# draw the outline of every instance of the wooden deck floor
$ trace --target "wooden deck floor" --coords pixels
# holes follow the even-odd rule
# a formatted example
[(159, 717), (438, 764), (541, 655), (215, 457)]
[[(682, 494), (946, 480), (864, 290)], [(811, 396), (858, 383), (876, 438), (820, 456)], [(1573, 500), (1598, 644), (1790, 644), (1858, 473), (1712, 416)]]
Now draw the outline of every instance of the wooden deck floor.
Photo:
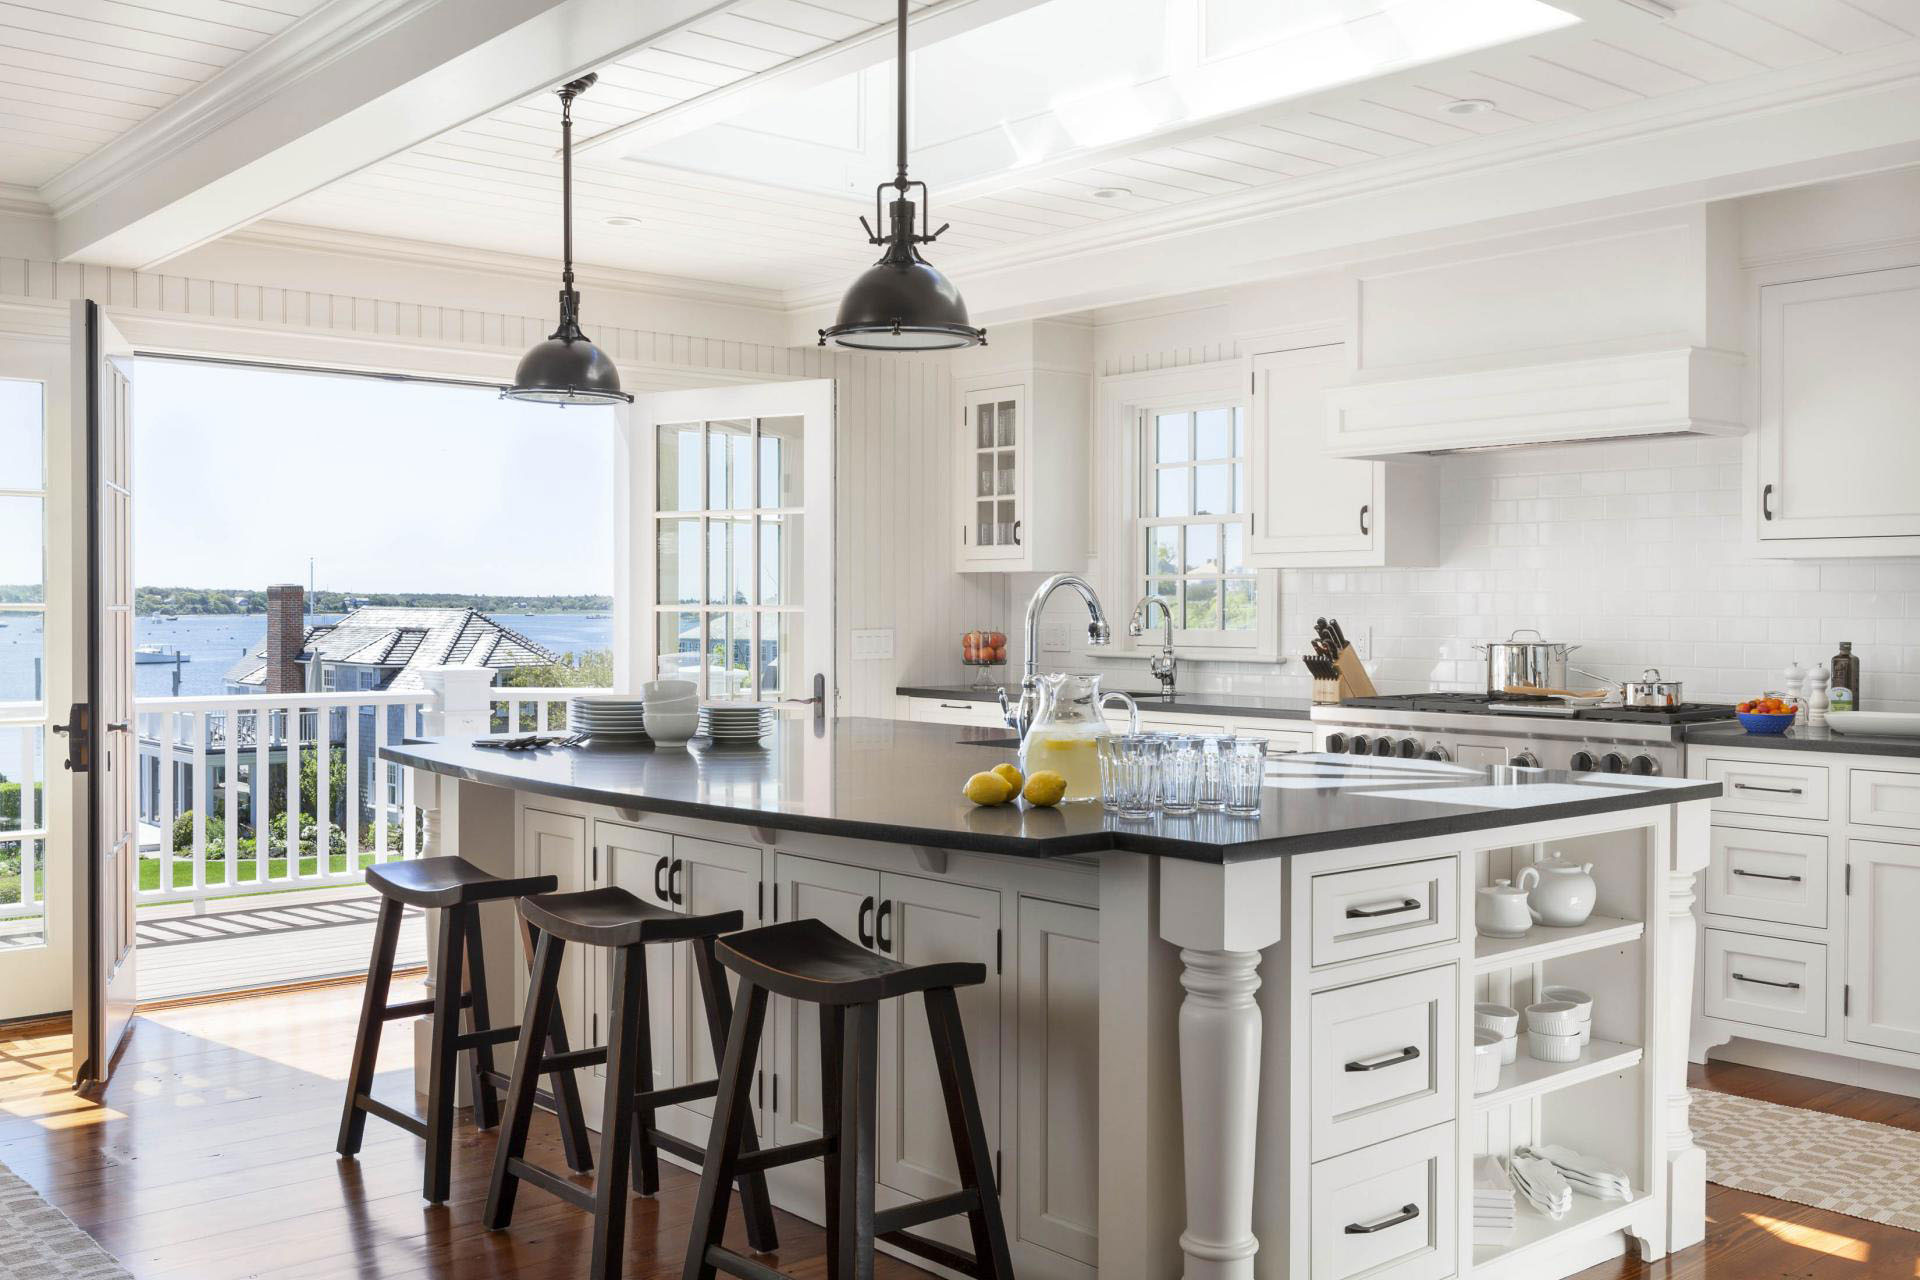
[[(138, 914), (138, 996), (144, 1002), (300, 983), (364, 973), (372, 947), (374, 920), (380, 898), (361, 885), (348, 888), (234, 899), (197, 916), (189, 907), (142, 907)], [(403, 922), (396, 963), (403, 968), (426, 964), (426, 939), (423, 919), (418, 911), (409, 911)]]
[[(361, 988), (348, 985), (143, 1013), (105, 1096), (95, 1102), (73, 1096), (63, 1075), (70, 1042), (62, 1027), (0, 1036), (0, 1162), (21, 1175), (123, 1261), (140, 1280), (345, 1280), (349, 1277), (574, 1280), (584, 1268), (589, 1220), (578, 1211), (526, 1187), (511, 1231), (491, 1233), (478, 1223), (494, 1138), (462, 1127), (456, 1146), (453, 1201), (435, 1209), (419, 1200), (421, 1143), (374, 1120), (361, 1159), (342, 1161), (333, 1152), (342, 1078)], [(1649, 1266), (1621, 1259), (1585, 1272), (1581, 1280), (1869, 1280), (1920, 1275), (1920, 1235), (1742, 1192), (1709, 1186), (1707, 1242)], [(1920, 1130), (1920, 1101), (1742, 1068), (1716, 1064), (1696, 1073), (1696, 1083)], [(669, 1167), (657, 1199), (633, 1199), (626, 1276), (658, 1280), (679, 1276), (696, 1179)], [(822, 1276), (821, 1235), (813, 1226), (780, 1213), (783, 1248), (776, 1264), (807, 1280)], [(411, 1037), (399, 1034), (383, 1045), (377, 1094), (399, 1106), (411, 1104)], [(531, 1153), (543, 1163), (559, 1164), (557, 1131), (544, 1113), (537, 1120)], [(896, 1280), (925, 1274), (882, 1257), (878, 1275)], [(418, 996), (418, 981), (396, 984), (395, 1000)]]

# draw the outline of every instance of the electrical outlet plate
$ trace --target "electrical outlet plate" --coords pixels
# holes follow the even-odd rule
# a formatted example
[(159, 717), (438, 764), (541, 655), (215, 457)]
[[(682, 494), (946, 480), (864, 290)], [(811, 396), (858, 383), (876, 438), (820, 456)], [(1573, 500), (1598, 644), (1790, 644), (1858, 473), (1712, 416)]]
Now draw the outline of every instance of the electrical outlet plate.
[(1069, 625), (1064, 623), (1044, 623), (1041, 628), (1041, 648), (1043, 652), (1063, 653), (1069, 651), (1071, 644), (1071, 633)]
[(856, 660), (885, 660), (894, 657), (894, 631), (890, 629), (860, 629), (852, 632), (852, 657)]

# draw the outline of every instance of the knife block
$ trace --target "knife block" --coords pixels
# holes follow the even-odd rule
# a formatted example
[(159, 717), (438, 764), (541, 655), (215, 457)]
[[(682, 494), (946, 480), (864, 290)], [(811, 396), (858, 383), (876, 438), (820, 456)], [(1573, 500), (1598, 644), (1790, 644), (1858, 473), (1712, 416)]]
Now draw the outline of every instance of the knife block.
[(1335, 660), (1338, 676), (1332, 679), (1318, 678), (1314, 681), (1312, 699), (1317, 704), (1336, 704), (1349, 697), (1373, 697), (1378, 692), (1350, 644), (1341, 649)]

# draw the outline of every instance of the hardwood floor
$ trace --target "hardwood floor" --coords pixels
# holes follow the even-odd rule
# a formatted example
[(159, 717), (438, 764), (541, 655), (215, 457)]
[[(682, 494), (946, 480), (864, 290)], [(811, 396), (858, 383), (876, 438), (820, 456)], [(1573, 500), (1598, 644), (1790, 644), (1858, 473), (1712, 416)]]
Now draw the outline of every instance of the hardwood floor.
[[(573, 1280), (585, 1265), (588, 1217), (531, 1188), (523, 1188), (512, 1230), (490, 1233), (479, 1222), (495, 1138), (463, 1127), (455, 1148), (453, 1200), (441, 1208), (420, 1201), (421, 1143), (390, 1125), (370, 1120), (362, 1157), (343, 1161), (333, 1153), (343, 1075), (361, 990), (356, 984), (143, 1013), (103, 1099), (75, 1098), (63, 1077), (69, 1042), (64, 1026), (0, 1032), (0, 1160), (76, 1220), (142, 1280), (344, 1280), (348, 1277)], [(1709, 1185), (1707, 1242), (1652, 1265), (1620, 1259), (1584, 1272), (1581, 1280), (1858, 1280), (1920, 1276), (1920, 1234)], [(1704, 1086), (1920, 1131), (1920, 1100), (1715, 1063), (1693, 1075)], [(653, 1280), (678, 1276), (697, 1183), (692, 1175), (667, 1167), (657, 1199), (632, 1199), (626, 1275)], [(823, 1275), (821, 1232), (810, 1224), (779, 1213), (783, 1247), (774, 1264), (808, 1280)], [(383, 1045), (378, 1096), (411, 1107), (411, 1038), (402, 1030)], [(557, 1128), (541, 1113), (529, 1151), (540, 1162), (561, 1166)], [(899, 1280), (927, 1273), (882, 1257), (879, 1276)], [(421, 995), (418, 979), (396, 983), (395, 1001)], [(744, 1246), (737, 1216), (728, 1243)]]

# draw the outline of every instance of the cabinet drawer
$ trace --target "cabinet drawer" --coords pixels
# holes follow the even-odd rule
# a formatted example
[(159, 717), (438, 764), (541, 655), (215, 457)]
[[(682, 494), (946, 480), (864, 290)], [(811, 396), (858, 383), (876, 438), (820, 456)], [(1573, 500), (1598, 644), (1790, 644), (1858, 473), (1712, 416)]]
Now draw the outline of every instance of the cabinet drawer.
[(1453, 856), (1394, 865), (1315, 875), (1311, 889), (1312, 963), (1318, 966), (1455, 940), (1458, 936), (1457, 897), (1458, 862)]
[(1456, 1274), (1456, 1125), (1446, 1124), (1314, 1164), (1311, 1173), (1310, 1255), (1312, 1280), (1439, 1280)]
[(1314, 994), (1311, 998), (1312, 1159), (1323, 1159), (1453, 1119), (1456, 1112), (1458, 974), (1452, 965)]
[(1826, 1035), (1827, 948), (1820, 944), (1710, 929), (1704, 931), (1704, 1007), (1708, 1016), (1819, 1036)]
[(911, 698), (908, 710), (909, 718), (915, 721), (993, 727), (1005, 727), (1004, 715), (996, 702), (930, 698)]
[(1706, 763), (1706, 778), (1723, 783), (1723, 795), (1712, 802), (1715, 812), (1747, 813), (1824, 820), (1828, 815), (1828, 768), (1818, 765), (1757, 763), (1710, 758)]
[(1753, 831), (1715, 825), (1711, 832), (1711, 850), (1705, 895), (1707, 913), (1822, 928), (1828, 924), (1828, 849), (1826, 837), (1781, 831)]
[(1245, 723), (1237, 723), (1234, 731), (1238, 736), (1263, 738), (1269, 742), (1269, 756), (1288, 753), (1312, 752), (1313, 748), (1313, 733), (1309, 730), (1289, 730), (1253, 727)]
[(1920, 830), (1920, 773), (1909, 773), (1859, 769), (1851, 770), (1850, 819), (1855, 824)]

